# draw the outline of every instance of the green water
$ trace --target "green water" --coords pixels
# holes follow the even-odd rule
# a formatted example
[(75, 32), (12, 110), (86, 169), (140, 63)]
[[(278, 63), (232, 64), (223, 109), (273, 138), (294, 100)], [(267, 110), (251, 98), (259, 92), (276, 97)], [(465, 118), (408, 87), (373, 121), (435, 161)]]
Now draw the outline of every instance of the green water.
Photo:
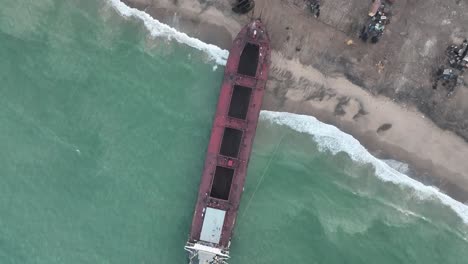
[[(164, 38), (151, 38), (142, 23), (135, 19), (122, 19), (105, 1), (1, 1), (0, 14), (0, 264), (107, 263), (186, 263), (186, 253), (182, 250), (188, 234), (223, 69), (214, 69), (206, 54)], [(356, 164), (344, 152), (336, 155), (321, 150), (311, 136), (262, 119), (259, 126), (231, 251), (231, 264), (267, 263), (465, 263), (468, 258), (467, 227), (452, 210), (435, 199), (419, 199), (414, 189), (378, 180), (371, 165)]]

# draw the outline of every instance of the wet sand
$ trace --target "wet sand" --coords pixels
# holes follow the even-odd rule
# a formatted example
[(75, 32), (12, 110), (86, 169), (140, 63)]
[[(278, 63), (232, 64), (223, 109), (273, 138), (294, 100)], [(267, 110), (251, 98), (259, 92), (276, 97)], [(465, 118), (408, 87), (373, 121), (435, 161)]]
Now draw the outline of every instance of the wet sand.
[[(414, 172), (412, 176), (427, 184), (436, 186), (454, 198), (462, 202), (468, 202), (468, 145), (461, 137), (450, 131), (441, 129), (410, 104), (400, 103), (390, 97), (372, 94), (355, 80), (328, 68), (313, 58), (314, 54), (305, 51), (303, 47), (308, 45), (310, 38), (319, 38), (312, 43), (326, 49), (330, 46), (345, 49), (353, 49), (344, 43), (349, 37), (318, 22), (311, 23), (310, 17), (302, 14), (302, 10), (294, 6), (293, 0), (286, 11), (284, 1), (258, 1), (256, 7), (256, 14), (262, 13), (262, 17), (268, 26), (273, 48), (271, 73), (263, 105), (263, 109), (311, 115), (323, 122), (329, 123), (354, 136), (377, 157), (398, 160), (409, 164)], [(145, 11), (160, 21), (207, 42), (228, 49), (233, 38), (244, 24), (249, 21), (249, 15), (239, 16), (231, 13), (228, 0), (221, 0), (203, 4), (194, 0), (124, 0), (128, 5)], [(344, 63), (336, 59), (336, 64)], [(285, 13), (294, 14), (286, 17)], [(468, 93), (466, 89), (460, 92)]]

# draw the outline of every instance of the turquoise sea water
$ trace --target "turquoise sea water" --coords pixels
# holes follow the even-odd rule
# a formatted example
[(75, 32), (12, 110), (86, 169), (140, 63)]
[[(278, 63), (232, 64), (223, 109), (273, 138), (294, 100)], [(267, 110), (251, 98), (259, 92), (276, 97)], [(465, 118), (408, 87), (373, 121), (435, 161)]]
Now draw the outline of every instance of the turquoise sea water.
[[(162, 36), (154, 38), (139, 18), (124, 19), (107, 1), (3, 1), (0, 15), (0, 264), (107, 263), (187, 263), (183, 249), (188, 233), (223, 70), (208, 54)], [(260, 121), (250, 164), (249, 171), (231, 250), (231, 263), (465, 263), (468, 258), (468, 230), (461, 214), (439, 198), (398, 177), (392, 170), (369, 159), (359, 160), (356, 156), (362, 157), (359, 143), (348, 140), (346, 135), (314, 120), (290, 115), (264, 112)]]

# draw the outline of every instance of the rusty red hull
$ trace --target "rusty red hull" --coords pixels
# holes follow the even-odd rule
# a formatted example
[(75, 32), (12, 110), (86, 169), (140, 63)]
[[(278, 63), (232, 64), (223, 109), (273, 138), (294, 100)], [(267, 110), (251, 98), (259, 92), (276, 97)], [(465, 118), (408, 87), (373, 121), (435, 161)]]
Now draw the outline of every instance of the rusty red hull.
[[(240, 202), (255, 134), (270, 65), (270, 47), (269, 38), (265, 28), (261, 21), (256, 20), (243, 28), (235, 39), (225, 68), (224, 79), (222, 84), (203, 171), (200, 185), (188, 243), (199, 243), (223, 250), (228, 250), (238, 212)], [(220, 212), (225, 212), (222, 223), (219, 239), (204, 241), (201, 237), (207, 208), (213, 208)]]

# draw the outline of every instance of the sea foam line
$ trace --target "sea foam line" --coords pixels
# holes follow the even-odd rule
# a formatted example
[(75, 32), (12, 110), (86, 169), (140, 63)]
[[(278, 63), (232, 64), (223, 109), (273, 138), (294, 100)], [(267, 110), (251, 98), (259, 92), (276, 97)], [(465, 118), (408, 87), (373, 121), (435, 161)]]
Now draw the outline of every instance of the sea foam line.
[(262, 120), (267, 120), (280, 125), (285, 125), (296, 131), (304, 133), (310, 134), (317, 143), (321, 151), (327, 150), (334, 154), (341, 152), (345, 152), (350, 156), (353, 161), (363, 164), (373, 164), (376, 174), (381, 180), (398, 184), (402, 184), (413, 188), (422, 199), (426, 198), (437, 198), (444, 204), (451, 208), (461, 217), (465, 224), (468, 224), (468, 206), (456, 200), (441, 192), (436, 188), (431, 186), (427, 186), (394, 169), (383, 161), (373, 156), (352, 136), (343, 132), (334, 126), (319, 122), (315, 117), (282, 112), (262, 111), (260, 115)]
[[(462, 219), (468, 225), (468, 206), (453, 199), (436, 188), (431, 186), (427, 186), (392, 168), (383, 161), (378, 159), (370, 154), (354, 137), (341, 131), (336, 127), (320, 122), (314, 117), (281, 112), (261, 111), (261, 118), (281, 125), (285, 125), (297, 131), (310, 134), (318, 144), (321, 150), (327, 150), (335, 154), (339, 152), (346, 152), (355, 161), (364, 164), (370, 163), (375, 167), (376, 175), (382, 180), (411, 187), (417, 191), (421, 198), (429, 198), (434, 197), (440, 200), (444, 204), (453, 209)], [(178, 42), (192, 47), (206, 53), (220, 65), (225, 65), (229, 52), (214, 45), (205, 43), (158, 21), (145, 12), (127, 6), (119, 0), (108, 0), (118, 13), (125, 17), (134, 17), (143, 21), (152, 36), (157, 37), (165, 37), (169, 39), (174, 39)]]
[(173, 39), (180, 43), (184, 44), (204, 52), (219, 65), (225, 65), (229, 54), (229, 52), (214, 45), (205, 43), (198, 39), (190, 37), (186, 34), (178, 31), (171, 27), (158, 21), (145, 12), (128, 6), (119, 0), (108, 0), (110, 3), (119, 14), (125, 17), (133, 17), (141, 20), (152, 36), (157, 37), (165, 37), (171, 40)]

